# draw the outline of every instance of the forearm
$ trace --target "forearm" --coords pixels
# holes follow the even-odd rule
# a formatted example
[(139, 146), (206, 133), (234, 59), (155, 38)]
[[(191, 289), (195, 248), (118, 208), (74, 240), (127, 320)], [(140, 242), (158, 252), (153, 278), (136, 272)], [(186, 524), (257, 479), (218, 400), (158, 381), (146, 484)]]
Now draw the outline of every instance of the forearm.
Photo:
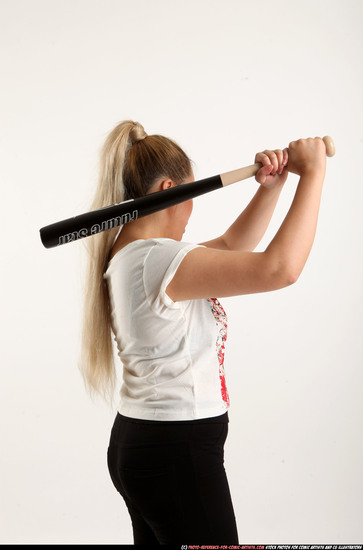
[(267, 248), (266, 253), (270, 255), (274, 260), (279, 269), (287, 270), (290, 278), (293, 283), (301, 273), (309, 255), (313, 244), (316, 232), (324, 174), (324, 171), (316, 171), (301, 176), (293, 202), (282, 224), (275, 237)]
[(228, 229), (222, 237), (228, 249), (232, 250), (249, 251), (253, 251), (262, 239), (270, 222), (283, 186), (279, 185), (272, 188), (268, 188), (260, 186), (256, 193), (248, 205), (232, 225)]

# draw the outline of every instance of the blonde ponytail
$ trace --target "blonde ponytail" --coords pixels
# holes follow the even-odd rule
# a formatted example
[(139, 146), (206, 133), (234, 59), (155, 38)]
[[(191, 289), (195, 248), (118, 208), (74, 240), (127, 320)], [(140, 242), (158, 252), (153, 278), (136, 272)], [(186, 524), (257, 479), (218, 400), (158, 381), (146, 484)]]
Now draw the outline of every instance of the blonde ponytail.
[[(171, 177), (176, 184), (180, 184), (191, 175), (191, 161), (178, 145), (170, 139), (157, 135), (148, 136), (142, 126), (136, 122), (128, 120), (117, 125), (108, 136), (102, 149), (100, 161), (100, 173), (95, 195), (90, 209), (92, 210), (133, 198), (145, 195), (158, 179), (164, 177)], [(117, 227), (95, 235), (85, 240), (88, 254), (88, 263), (86, 275), (81, 349), (80, 368), (88, 390), (91, 394), (99, 392), (107, 401), (113, 396), (116, 378), (113, 349), (112, 328), (107, 285), (103, 277), (107, 267), (111, 250), (119, 229)]]

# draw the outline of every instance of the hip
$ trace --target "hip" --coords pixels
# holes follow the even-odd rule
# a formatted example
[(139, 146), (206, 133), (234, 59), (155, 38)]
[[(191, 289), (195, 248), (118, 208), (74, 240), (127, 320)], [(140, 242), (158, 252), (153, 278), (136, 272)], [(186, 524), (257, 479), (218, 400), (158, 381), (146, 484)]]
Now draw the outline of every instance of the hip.
[(228, 433), (228, 411), (220, 416), (205, 419), (188, 421), (150, 421), (129, 418), (117, 413), (111, 432), (109, 447), (117, 450), (122, 462), (123, 467), (142, 468), (153, 463), (162, 464), (187, 460), (200, 461), (216, 459), (223, 462), (223, 452)]

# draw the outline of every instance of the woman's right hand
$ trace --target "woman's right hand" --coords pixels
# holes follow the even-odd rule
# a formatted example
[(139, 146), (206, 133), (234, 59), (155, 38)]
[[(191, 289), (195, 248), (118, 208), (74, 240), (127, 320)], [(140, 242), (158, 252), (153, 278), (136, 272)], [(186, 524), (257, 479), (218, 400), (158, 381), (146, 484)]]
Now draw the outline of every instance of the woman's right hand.
[(301, 139), (293, 141), (289, 144), (288, 153), (288, 165), (287, 167), (288, 171), (296, 174), (300, 176), (314, 172), (318, 172), (325, 173), (326, 161), (326, 148), (324, 142), (320, 137), (313, 138)]

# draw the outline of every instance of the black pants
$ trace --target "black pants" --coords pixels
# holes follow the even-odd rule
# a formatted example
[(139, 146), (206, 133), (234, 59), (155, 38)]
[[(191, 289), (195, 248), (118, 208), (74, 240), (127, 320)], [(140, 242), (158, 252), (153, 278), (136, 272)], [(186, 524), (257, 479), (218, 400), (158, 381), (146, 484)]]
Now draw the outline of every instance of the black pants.
[(117, 414), (112, 430), (108, 452), (108, 466), (113, 483), (124, 499), (131, 517), (135, 544), (156, 545), (162, 544), (197, 545), (226, 545), (239, 544), (236, 523), (227, 479), (224, 467), (224, 445), (228, 431), (228, 412), (221, 416), (208, 419), (189, 421), (148, 421), (132, 419)]

